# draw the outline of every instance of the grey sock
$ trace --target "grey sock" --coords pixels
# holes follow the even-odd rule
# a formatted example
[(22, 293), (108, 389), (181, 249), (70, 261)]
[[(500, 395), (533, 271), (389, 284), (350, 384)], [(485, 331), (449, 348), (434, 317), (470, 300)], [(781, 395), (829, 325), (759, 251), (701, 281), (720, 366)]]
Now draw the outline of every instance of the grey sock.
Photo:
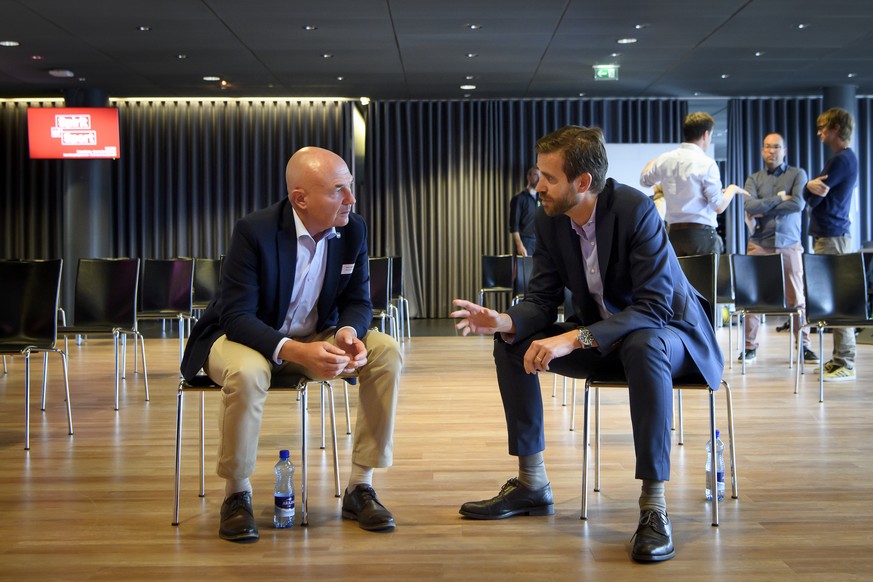
[(537, 490), (542, 488), (549, 484), (549, 481), (546, 473), (542, 451), (533, 455), (519, 456), (519, 482), (528, 489)]
[(226, 479), (225, 498), (235, 493), (246, 491), (250, 493), (252, 492), (252, 487), (249, 478), (238, 480), (230, 479)]
[(667, 509), (665, 495), (665, 482), (661, 481), (642, 479), (641, 495), (639, 499), (639, 505), (641, 510), (656, 510), (666, 514)]

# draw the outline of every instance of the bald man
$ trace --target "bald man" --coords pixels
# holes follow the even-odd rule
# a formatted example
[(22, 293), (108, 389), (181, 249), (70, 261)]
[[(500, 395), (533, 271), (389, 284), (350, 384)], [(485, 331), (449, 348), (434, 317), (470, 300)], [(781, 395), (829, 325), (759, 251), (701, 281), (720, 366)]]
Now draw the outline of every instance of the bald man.
[(380, 503), (372, 486), (373, 469), (392, 464), (394, 419), (402, 361), (398, 345), (390, 336), (368, 329), (373, 316), (370, 299), (366, 224), (350, 210), (355, 201), (352, 176), (344, 160), (328, 150), (308, 146), (294, 153), (286, 167), (287, 197), (271, 206), (248, 215), (237, 223), (223, 265), (220, 292), (191, 332), (182, 363), (182, 374), (189, 380), (201, 370), (223, 387), (219, 418), (220, 440), (216, 473), (226, 480), (226, 497), (221, 509), (220, 538), (235, 542), (255, 542), (260, 537), (252, 508), (252, 488), (249, 478), (254, 471), (263, 409), (272, 377), (302, 373), (314, 380), (357, 377), (360, 387), (350, 480), (342, 501), (342, 517), (355, 520), (365, 530), (389, 530), (395, 527), (393, 515)]

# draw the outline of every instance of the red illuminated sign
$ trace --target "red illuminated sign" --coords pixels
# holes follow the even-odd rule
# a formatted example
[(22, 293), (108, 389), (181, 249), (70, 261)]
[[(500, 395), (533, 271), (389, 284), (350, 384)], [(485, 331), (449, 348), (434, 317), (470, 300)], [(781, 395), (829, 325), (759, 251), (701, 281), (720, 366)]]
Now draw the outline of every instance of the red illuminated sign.
[(120, 144), (118, 114), (118, 108), (31, 108), (27, 110), (30, 153), (32, 159), (103, 159), (120, 157)]

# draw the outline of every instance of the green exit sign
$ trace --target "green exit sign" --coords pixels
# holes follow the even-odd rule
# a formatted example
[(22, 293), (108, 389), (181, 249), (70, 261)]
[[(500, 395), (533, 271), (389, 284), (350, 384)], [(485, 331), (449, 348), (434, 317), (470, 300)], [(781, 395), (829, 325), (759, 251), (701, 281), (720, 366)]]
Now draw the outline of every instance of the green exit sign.
[(593, 65), (594, 73), (594, 80), (619, 80), (619, 65), (610, 64), (608, 65)]

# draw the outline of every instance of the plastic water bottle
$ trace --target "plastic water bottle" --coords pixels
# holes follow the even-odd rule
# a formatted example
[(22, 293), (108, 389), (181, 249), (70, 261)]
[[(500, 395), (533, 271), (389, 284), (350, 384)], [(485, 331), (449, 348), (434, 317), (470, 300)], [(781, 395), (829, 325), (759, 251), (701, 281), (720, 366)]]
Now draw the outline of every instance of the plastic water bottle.
[(279, 450), (280, 457), (274, 468), (276, 476), (276, 484), (274, 492), (274, 526), (277, 528), (287, 528), (293, 526), (295, 511), (295, 498), (293, 480), (294, 466), (290, 459), (290, 455), (288, 450)]
[[(720, 439), (720, 430), (715, 430), (716, 442), (716, 467), (715, 478), (717, 498), (718, 502), (724, 500), (725, 492), (725, 481), (724, 444)], [(711, 463), (711, 455), (712, 445), (711, 441), (707, 441), (706, 446), (706, 489), (705, 491), (707, 500), (712, 500), (712, 491), (713, 475)]]

